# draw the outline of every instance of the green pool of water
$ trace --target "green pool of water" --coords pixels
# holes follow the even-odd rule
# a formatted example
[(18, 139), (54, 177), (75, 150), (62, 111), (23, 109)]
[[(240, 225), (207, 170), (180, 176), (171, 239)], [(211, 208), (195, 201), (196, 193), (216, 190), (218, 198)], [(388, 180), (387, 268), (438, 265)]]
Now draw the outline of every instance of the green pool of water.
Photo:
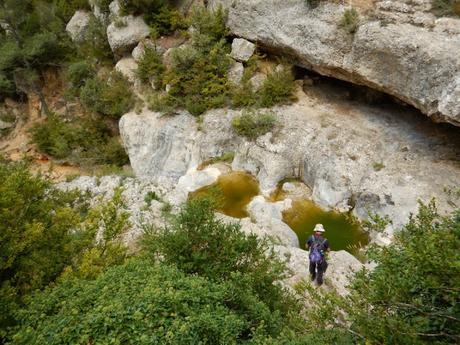
[(257, 180), (250, 174), (243, 172), (232, 172), (228, 174), (221, 175), (215, 183), (211, 185), (203, 187), (192, 193), (191, 193), (189, 197), (210, 197), (216, 200), (218, 204), (218, 210), (224, 214), (232, 217), (239, 218), (249, 217), (246, 208), (246, 207), (254, 196), (258, 195), (260, 192)]
[(324, 235), (328, 240), (332, 251), (347, 250), (352, 254), (357, 255), (359, 248), (369, 243), (368, 235), (360, 229), (359, 225), (350, 215), (331, 211), (325, 211), (309, 200), (294, 200), (291, 208), (283, 213), (283, 221), (289, 225), (294, 230), (298, 236), (301, 248), (304, 248), (306, 241), (311, 234), (312, 236), (314, 226), (319, 223), (323, 224), (326, 231)]

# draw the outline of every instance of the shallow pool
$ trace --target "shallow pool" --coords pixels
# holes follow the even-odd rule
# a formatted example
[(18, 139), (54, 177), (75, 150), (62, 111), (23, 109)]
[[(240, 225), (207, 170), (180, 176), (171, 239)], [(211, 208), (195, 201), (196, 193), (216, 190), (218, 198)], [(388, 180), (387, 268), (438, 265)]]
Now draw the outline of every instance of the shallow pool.
[(217, 201), (218, 206), (218, 210), (226, 215), (237, 218), (249, 217), (246, 208), (252, 198), (260, 193), (257, 180), (250, 174), (243, 172), (232, 172), (224, 175), (221, 175), (215, 183), (211, 185), (203, 187), (191, 193), (189, 197), (204, 196), (210, 197)]
[(310, 200), (295, 200), (292, 204), (292, 208), (283, 213), (283, 221), (289, 225), (294, 230), (298, 236), (301, 248), (305, 248), (305, 243), (309, 236), (313, 234), (313, 229), (317, 223), (323, 224), (326, 231), (324, 235), (328, 240), (332, 251), (346, 250), (355, 255), (357, 254), (359, 248), (369, 243), (369, 238), (367, 234), (360, 229), (359, 224), (353, 217), (346, 213), (340, 213), (332, 211), (326, 211), (319, 207)]

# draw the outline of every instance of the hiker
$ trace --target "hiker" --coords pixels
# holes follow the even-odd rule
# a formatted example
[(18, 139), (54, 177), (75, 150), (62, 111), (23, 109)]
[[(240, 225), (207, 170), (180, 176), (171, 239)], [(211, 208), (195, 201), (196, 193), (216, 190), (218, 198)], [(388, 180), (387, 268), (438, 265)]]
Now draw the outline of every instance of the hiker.
[(329, 245), (328, 240), (321, 235), (325, 232), (325, 230), (322, 224), (316, 224), (313, 235), (309, 237), (306, 244), (306, 248), (310, 251), (309, 256), (310, 261), (309, 268), (312, 282), (316, 279), (318, 286), (322, 285), (323, 281), (323, 275), (327, 268), (328, 264), (327, 264), (325, 255), (328, 250), (329, 252)]

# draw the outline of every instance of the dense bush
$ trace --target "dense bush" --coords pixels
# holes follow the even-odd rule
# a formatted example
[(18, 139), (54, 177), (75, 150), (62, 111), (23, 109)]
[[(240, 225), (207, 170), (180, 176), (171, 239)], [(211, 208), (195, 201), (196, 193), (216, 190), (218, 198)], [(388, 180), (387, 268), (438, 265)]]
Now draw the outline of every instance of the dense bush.
[(432, 1), (433, 11), (439, 16), (453, 16), (460, 17), (460, 0), (434, 0)]
[(129, 82), (118, 72), (113, 72), (106, 80), (99, 77), (95, 77), (88, 80), (82, 88), (80, 94), (81, 102), (91, 111), (105, 115), (118, 118), (130, 110), (134, 106), (135, 98), (131, 90)]
[(153, 79), (154, 84), (158, 87), (162, 87), (162, 80), (165, 69), (161, 57), (154, 48), (146, 48), (144, 54), (138, 63), (138, 67), (137, 74), (139, 78), (142, 82), (148, 82)]
[(250, 292), (243, 290), (233, 283), (211, 281), (204, 277), (187, 275), (176, 268), (166, 265), (156, 265), (137, 259), (122, 266), (111, 269), (94, 281), (76, 280), (67, 281), (56, 288), (48, 290), (34, 297), (26, 309), (18, 313), (18, 321), (21, 325), (12, 337), (14, 344), (99, 344), (109, 343), (130, 344), (231, 344), (244, 343), (254, 333), (260, 338), (267, 333), (270, 322), (266, 325), (260, 322), (251, 329), (251, 322), (275, 319), (276, 315), (270, 315), (264, 308), (263, 303), (254, 299), (246, 302), (250, 308), (254, 310), (254, 315), (249, 316), (235, 307), (242, 303), (241, 298), (251, 296)]
[(78, 279), (66, 280), (55, 288), (36, 295), (26, 307), (15, 315), (19, 324), (11, 338), (15, 344), (64, 343), (82, 344), (93, 343), (104, 343), (114, 339), (122, 344), (148, 344), (155, 343), (178, 344), (235, 344), (242, 343), (263, 344), (278, 343), (280, 338), (291, 344), (304, 342), (294, 342), (294, 333), (288, 328), (297, 325), (299, 306), (280, 286), (273, 284), (274, 280), (282, 279), (284, 267), (255, 236), (242, 234), (237, 225), (225, 225), (216, 219), (211, 205), (204, 199), (196, 199), (186, 205), (165, 232), (161, 231), (148, 233), (143, 246), (147, 258), (130, 260), (127, 264), (109, 270), (92, 281)]
[[(54, 3), (41, 2), (29, 0), (23, 1), (15, 1), (9, 0), (1, 3), (0, 10), (0, 20), (8, 25), (8, 35), (5, 26), (0, 27), (0, 83), (2, 87), (0, 91), (0, 97), (9, 96), (13, 94), (36, 93), (44, 104), (44, 98), (41, 90), (42, 82), (41, 73), (51, 66), (60, 66), (73, 51), (71, 42), (65, 30), (65, 14), (60, 15)], [(47, 111), (46, 103), (43, 105)]]
[(261, 89), (258, 93), (258, 104), (262, 107), (270, 107), (279, 104), (288, 103), (295, 100), (294, 93), (295, 88), (294, 79), (292, 72), (288, 68), (283, 68), (282, 70), (271, 72), (267, 77)]
[(178, 10), (173, 7), (168, 0), (121, 0), (120, 3), (122, 14), (144, 15), (143, 16), (147, 24), (151, 26), (158, 34), (163, 35), (171, 33), (178, 29), (184, 28), (185, 22), (183, 17)]
[(277, 122), (277, 121), (274, 115), (269, 113), (265, 113), (263, 114), (252, 111), (248, 111), (239, 116), (233, 118), (232, 123), (233, 128), (239, 135), (247, 137), (249, 139), (255, 139), (260, 136), (267, 133), (273, 129)]
[(81, 119), (71, 122), (65, 122), (55, 116), (51, 116), (45, 122), (37, 124), (31, 130), (33, 142), (37, 145), (39, 150), (44, 153), (58, 159), (66, 159), (75, 163), (88, 166), (98, 164), (109, 164), (121, 166), (129, 162), (127, 155), (117, 137), (112, 137), (108, 127), (102, 120), (87, 120)]
[[(123, 211), (121, 195), (116, 193), (113, 199), (107, 202), (102, 202), (100, 206), (94, 209), (89, 209), (85, 198), (76, 192), (60, 192), (40, 176), (32, 176), (24, 164), (14, 164), (0, 161), (0, 304), (2, 312), (0, 316), (0, 343), (5, 335), (6, 327), (13, 324), (12, 314), (34, 290), (43, 288), (54, 281), (65, 272), (66, 277), (75, 276), (94, 277), (96, 272), (101, 272), (110, 265), (122, 263), (125, 256), (125, 249), (115, 243), (115, 239), (127, 225), (126, 215)], [(103, 236), (97, 243), (94, 241), (96, 233), (100, 228), (103, 232)]]
[(94, 76), (95, 72), (94, 68), (89, 62), (85, 60), (81, 60), (70, 64), (67, 69), (67, 79), (70, 83), (70, 87), (78, 93), (79, 89), (85, 84), (87, 80), (92, 78)]
[(106, 25), (94, 16), (91, 16), (89, 23), (85, 31), (82, 41), (76, 43), (77, 49), (77, 56), (92, 63), (97, 62), (110, 65), (113, 63), (114, 59), (113, 53), (110, 47), (107, 36), (107, 29)]
[(192, 45), (177, 49), (173, 55), (173, 67), (166, 73), (165, 82), (171, 86), (169, 94), (176, 106), (182, 106), (194, 115), (199, 115), (209, 109), (223, 106), (227, 103), (228, 94), (227, 75), (231, 60), (228, 56), (230, 49), (223, 36), (226, 32), (225, 23), (225, 14), (221, 9), (213, 15), (206, 11), (196, 9), (192, 17), (192, 26), (196, 29), (191, 38)]
[[(458, 288), (460, 284), (460, 211), (456, 210), (448, 216), (441, 216), (432, 201), (429, 205), (421, 205), (419, 211), (400, 232), (397, 232), (393, 243), (385, 247), (372, 247), (369, 253), (370, 257), (378, 266), (372, 271), (364, 270), (358, 273), (350, 289), (351, 295), (344, 297), (329, 295), (325, 297), (315, 294), (313, 300), (317, 302), (317, 308), (312, 310), (311, 317), (315, 318), (315, 324), (325, 327), (341, 327), (362, 342), (377, 344), (455, 344), (460, 340), (460, 293)], [(344, 321), (337, 324), (339, 318)]]

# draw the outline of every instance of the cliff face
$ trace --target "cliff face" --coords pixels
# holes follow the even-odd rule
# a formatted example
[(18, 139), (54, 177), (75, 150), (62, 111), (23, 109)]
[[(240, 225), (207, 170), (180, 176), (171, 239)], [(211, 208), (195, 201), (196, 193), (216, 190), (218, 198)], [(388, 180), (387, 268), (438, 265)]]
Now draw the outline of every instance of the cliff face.
[(305, 0), (209, 0), (209, 6), (214, 9), (221, 5), (228, 10), (228, 26), (234, 35), (245, 38), (283, 56), (289, 56), (299, 65), (313, 70), (321, 74), (367, 86), (394, 96), (407, 103), (411, 104), (436, 121), (448, 122), (460, 127), (460, 20), (451, 18), (436, 19), (430, 12), (430, 2), (426, 0), (408, 1), (379, 1), (371, 10), (361, 11), (356, 32), (352, 34), (341, 25), (344, 14), (348, 7), (336, 4), (323, 3), (312, 9)]

